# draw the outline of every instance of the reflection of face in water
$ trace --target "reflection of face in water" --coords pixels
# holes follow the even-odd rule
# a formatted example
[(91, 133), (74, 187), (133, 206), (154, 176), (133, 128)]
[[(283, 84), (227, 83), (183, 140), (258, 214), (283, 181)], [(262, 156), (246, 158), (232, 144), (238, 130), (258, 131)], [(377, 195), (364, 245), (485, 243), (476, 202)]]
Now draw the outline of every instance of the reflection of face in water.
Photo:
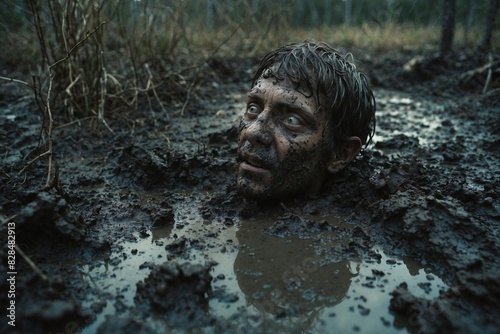
[(238, 253), (234, 266), (239, 286), (246, 296), (248, 302), (264, 313), (278, 316), (283, 315), (303, 323), (309, 323), (321, 309), (333, 306), (341, 301), (345, 296), (353, 276), (349, 269), (349, 261), (345, 260), (338, 263), (328, 264), (321, 263), (321, 258), (315, 254), (314, 243), (314, 238), (304, 240), (297, 238), (280, 238), (262, 233), (263, 229), (268, 226), (270, 222), (254, 221), (242, 222), (236, 235), (241, 248)]

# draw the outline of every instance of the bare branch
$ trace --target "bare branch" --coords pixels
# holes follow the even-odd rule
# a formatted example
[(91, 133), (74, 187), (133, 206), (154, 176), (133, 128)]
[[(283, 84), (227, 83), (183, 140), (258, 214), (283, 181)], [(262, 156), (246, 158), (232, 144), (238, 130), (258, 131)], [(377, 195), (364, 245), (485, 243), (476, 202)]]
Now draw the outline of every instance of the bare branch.
[(21, 256), (28, 265), (39, 277), (43, 282), (48, 284), (50, 283), (48, 278), (38, 267), (24, 252), (17, 243), (16, 245), (16, 252), (21, 255)]
[(30, 83), (20, 80), (8, 77), (6, 77), (0, 76), (0, 80), (4, 80), (10, 82), (21, 84), (27, 86), (32, 90), (34, 90), (34, 87)]
[(483, 94), (485, 94), (488, 90), (489, 85), (491, 80), (492, 74), (492, 68), (493, 58), (491, 53), (489, 53), (489, 66), (486, 81), (482, 91)]
[(224, 44), (226, 44), (236, 33), (240, 28), (248, 19), (245, 19), (233, 30), (231, 34), (216, 47), (209, 56), (205, 58), (203, 62), (199, 65), (195, 73), (194, 79), (189, 87), (187, 92), (187, 96), (180, 113), (181, 116), (183, 116), (189, 102), (191, 95), (192, 90), (198, 79), (200, 73), (205, 64), (207, 64), (208, 60), (212, 58)]
[(16, 214), (14, 215), (9, 217), (4, 220), (3, 220), (0, 222), (0, 226), (4, 225), (12, 221), (18, 217), (18, 215)]
[(81, 45), (88, 39), (107, 22), (102, 22), (102, 23), (86, 35), (86, 37), (81, 40), (77, 43), (68, 51), (66, 56), (60, 59), (54, 63), (49, 66), (49, 71), (54, 67), (60, 63), (67, 60), (72, 53)]

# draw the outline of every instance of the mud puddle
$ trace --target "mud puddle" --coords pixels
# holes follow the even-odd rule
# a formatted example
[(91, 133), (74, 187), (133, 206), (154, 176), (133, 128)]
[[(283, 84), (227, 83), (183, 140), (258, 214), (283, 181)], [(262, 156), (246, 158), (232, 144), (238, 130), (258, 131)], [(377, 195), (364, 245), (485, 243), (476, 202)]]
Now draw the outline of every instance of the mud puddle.
[[(380, 90), (376, 92), (377, 108), (377, 129), (376, 134), (373, 139), (374, 143), (387, 141), (395, 137), (408, 137), (413, 139), (413, 145), (430, 146), (438, 142), (442, 142), (449, 138), (450, 133), (459, 130), (454, 127), (459, 126), (458, 122), (454, 122), (450, 121), (449, 115), (444, 113), (445, 106), (444, 101), (436, 101), (398, 92), (394, 92), (386, 90)], [(390, 154), (400, 152), (402, 147), (385, 147), (381, 150)]]
[[(3, 154), (0, 193), (2, 217), (16, 217), (16, 242), (47, 277), (50, 284), (36, 274), (22, 258), (17, 259), (16, 304), (17, 323), (13, 333), (99, 332), (181, 333), (374, 332), (466, 332), (499, 333), (500, 323), (498, 316), (500, 271), (499, 138), (499, 90), (484, 95), (459, 90), (456, 84), (462, 72), (484, 65), (483, 59), (474, 58), (463, 67), (450, 68), (435, 80), (409, 80), (394, 74), (394, 59), (387, 58), (373, 67), (380, 86), (375, 91), (377, 102), (377, 134), (372, 144), (346, 170), (326, 184), (324, 194), (306, 203), (295, 202), (273, 208), (244, 205), (233, 189), (238, 120), (244, 109), (245, 76), (249, 78), (254, 61), (235, 62), (234, 78), (217, 89), (200, 88), (181, 117), (184, 98), (164, 110), (141, 110), (106, 114), (114, 134), (98, 124), (85, 122), (54, 128), (54, 151), (60, 172), (60, 188), (38, 192), (46, 177), (46, 161), (42, 159), (24, 175), (17, 174), (33, 156), (40, 131), (39, 114), (31, 99), (3, 101), (4, 117), (0, 117)], [(6, 247), (0, 249), (4, 272), (8, 272)], [(402, 65), (410, 59), (397, 53), (394, 58)], [(0, 324), (0, 333), (11, 329), (5, 321)], [(8, 304), (7, 293), (0, 295), (2, 305)], [(6, 235), (6, 224), (1, 225), (0, 232)], [(9, 291), (5, 280), (1, 291)]]
[[(210, 266), (210, 289), (204, 294), (208, 301), (203, 310), (209, 318), (227, 321), (242, 334), (251, 329), (260, 332), (283, 331), (340, 332), (387, 333), (405, 331), (408, 321), (394, 316), (389, 310), (391, 292), (402, 284), (406, 284), (410, 292), (418, 297), (432, 299), (439, 296), (439, 291), (447, 289), (446, 284), (429, 269), (410, 259), (387, 255), (380, 247), (373, 247), (370, 257), (346, 256), (342, 249), (347, 248), (350, 241), (348, 234), (341, 232), (352, 228), (341, 219), (328, 214), (315, 216), (305, 215), (301, 218), (320, 228), (312, 233), (282, 233), (279, 224), (288, 218), (269, 215), (247, 220), (241, 218), (205, 219), (199, 209), (206, 194), (184, 192), (174, 195), (174, 224), (147, 228), (127, 236), (112, 246), (112, 255), (106, 260), (77, 265), (82, 280), (95, 292), (80, 304), (96, 312), (95, 320), (81, 333), (95, 333), (108, 317), (117, 314), (145, 324), (156, 332), (175, 332), (179, 330), (160, 314), (144, 314), (136, 304), (139, 282), (145, 282), (153, 268), (168, 263)], [(143, 196), (160, 196), (147, 193)]]

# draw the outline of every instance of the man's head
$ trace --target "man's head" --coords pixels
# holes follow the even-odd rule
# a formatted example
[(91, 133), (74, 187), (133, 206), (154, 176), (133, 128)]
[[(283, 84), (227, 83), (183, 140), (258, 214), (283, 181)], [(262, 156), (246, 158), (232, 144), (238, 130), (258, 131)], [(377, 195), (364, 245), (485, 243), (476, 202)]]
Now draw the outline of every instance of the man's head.
[(327, 174), (339, 172), (357, 155), (363, 144), (367, 145), (373, 136), (375, 125), (375, 101), (367, 77), (342, 55), (327, 45), (307, 42), (299, 44), (289, 44), (269, 53), (264, 57), (253, 79), (251, 88), (247, 96), (247, 106), (239, 128), (237, 187), (244, 196), (262, 199), (287, 197), (301, 195), (314, 195), (320, 188)]

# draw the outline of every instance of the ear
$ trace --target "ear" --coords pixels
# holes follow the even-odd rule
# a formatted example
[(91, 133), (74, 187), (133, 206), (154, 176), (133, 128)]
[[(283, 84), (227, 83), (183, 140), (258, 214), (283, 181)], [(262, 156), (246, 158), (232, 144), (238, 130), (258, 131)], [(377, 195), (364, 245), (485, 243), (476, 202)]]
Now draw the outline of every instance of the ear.
[(360, 138), (355, 136), (350, 136), (352, 137), (348, 137), (342, 148), (334, 154), (331, 159), (330, 163), (327, 170), (331, 173), (336, 173), (348, 165), (352, 160), (359, 152), (361, 149), (362, 143)]

